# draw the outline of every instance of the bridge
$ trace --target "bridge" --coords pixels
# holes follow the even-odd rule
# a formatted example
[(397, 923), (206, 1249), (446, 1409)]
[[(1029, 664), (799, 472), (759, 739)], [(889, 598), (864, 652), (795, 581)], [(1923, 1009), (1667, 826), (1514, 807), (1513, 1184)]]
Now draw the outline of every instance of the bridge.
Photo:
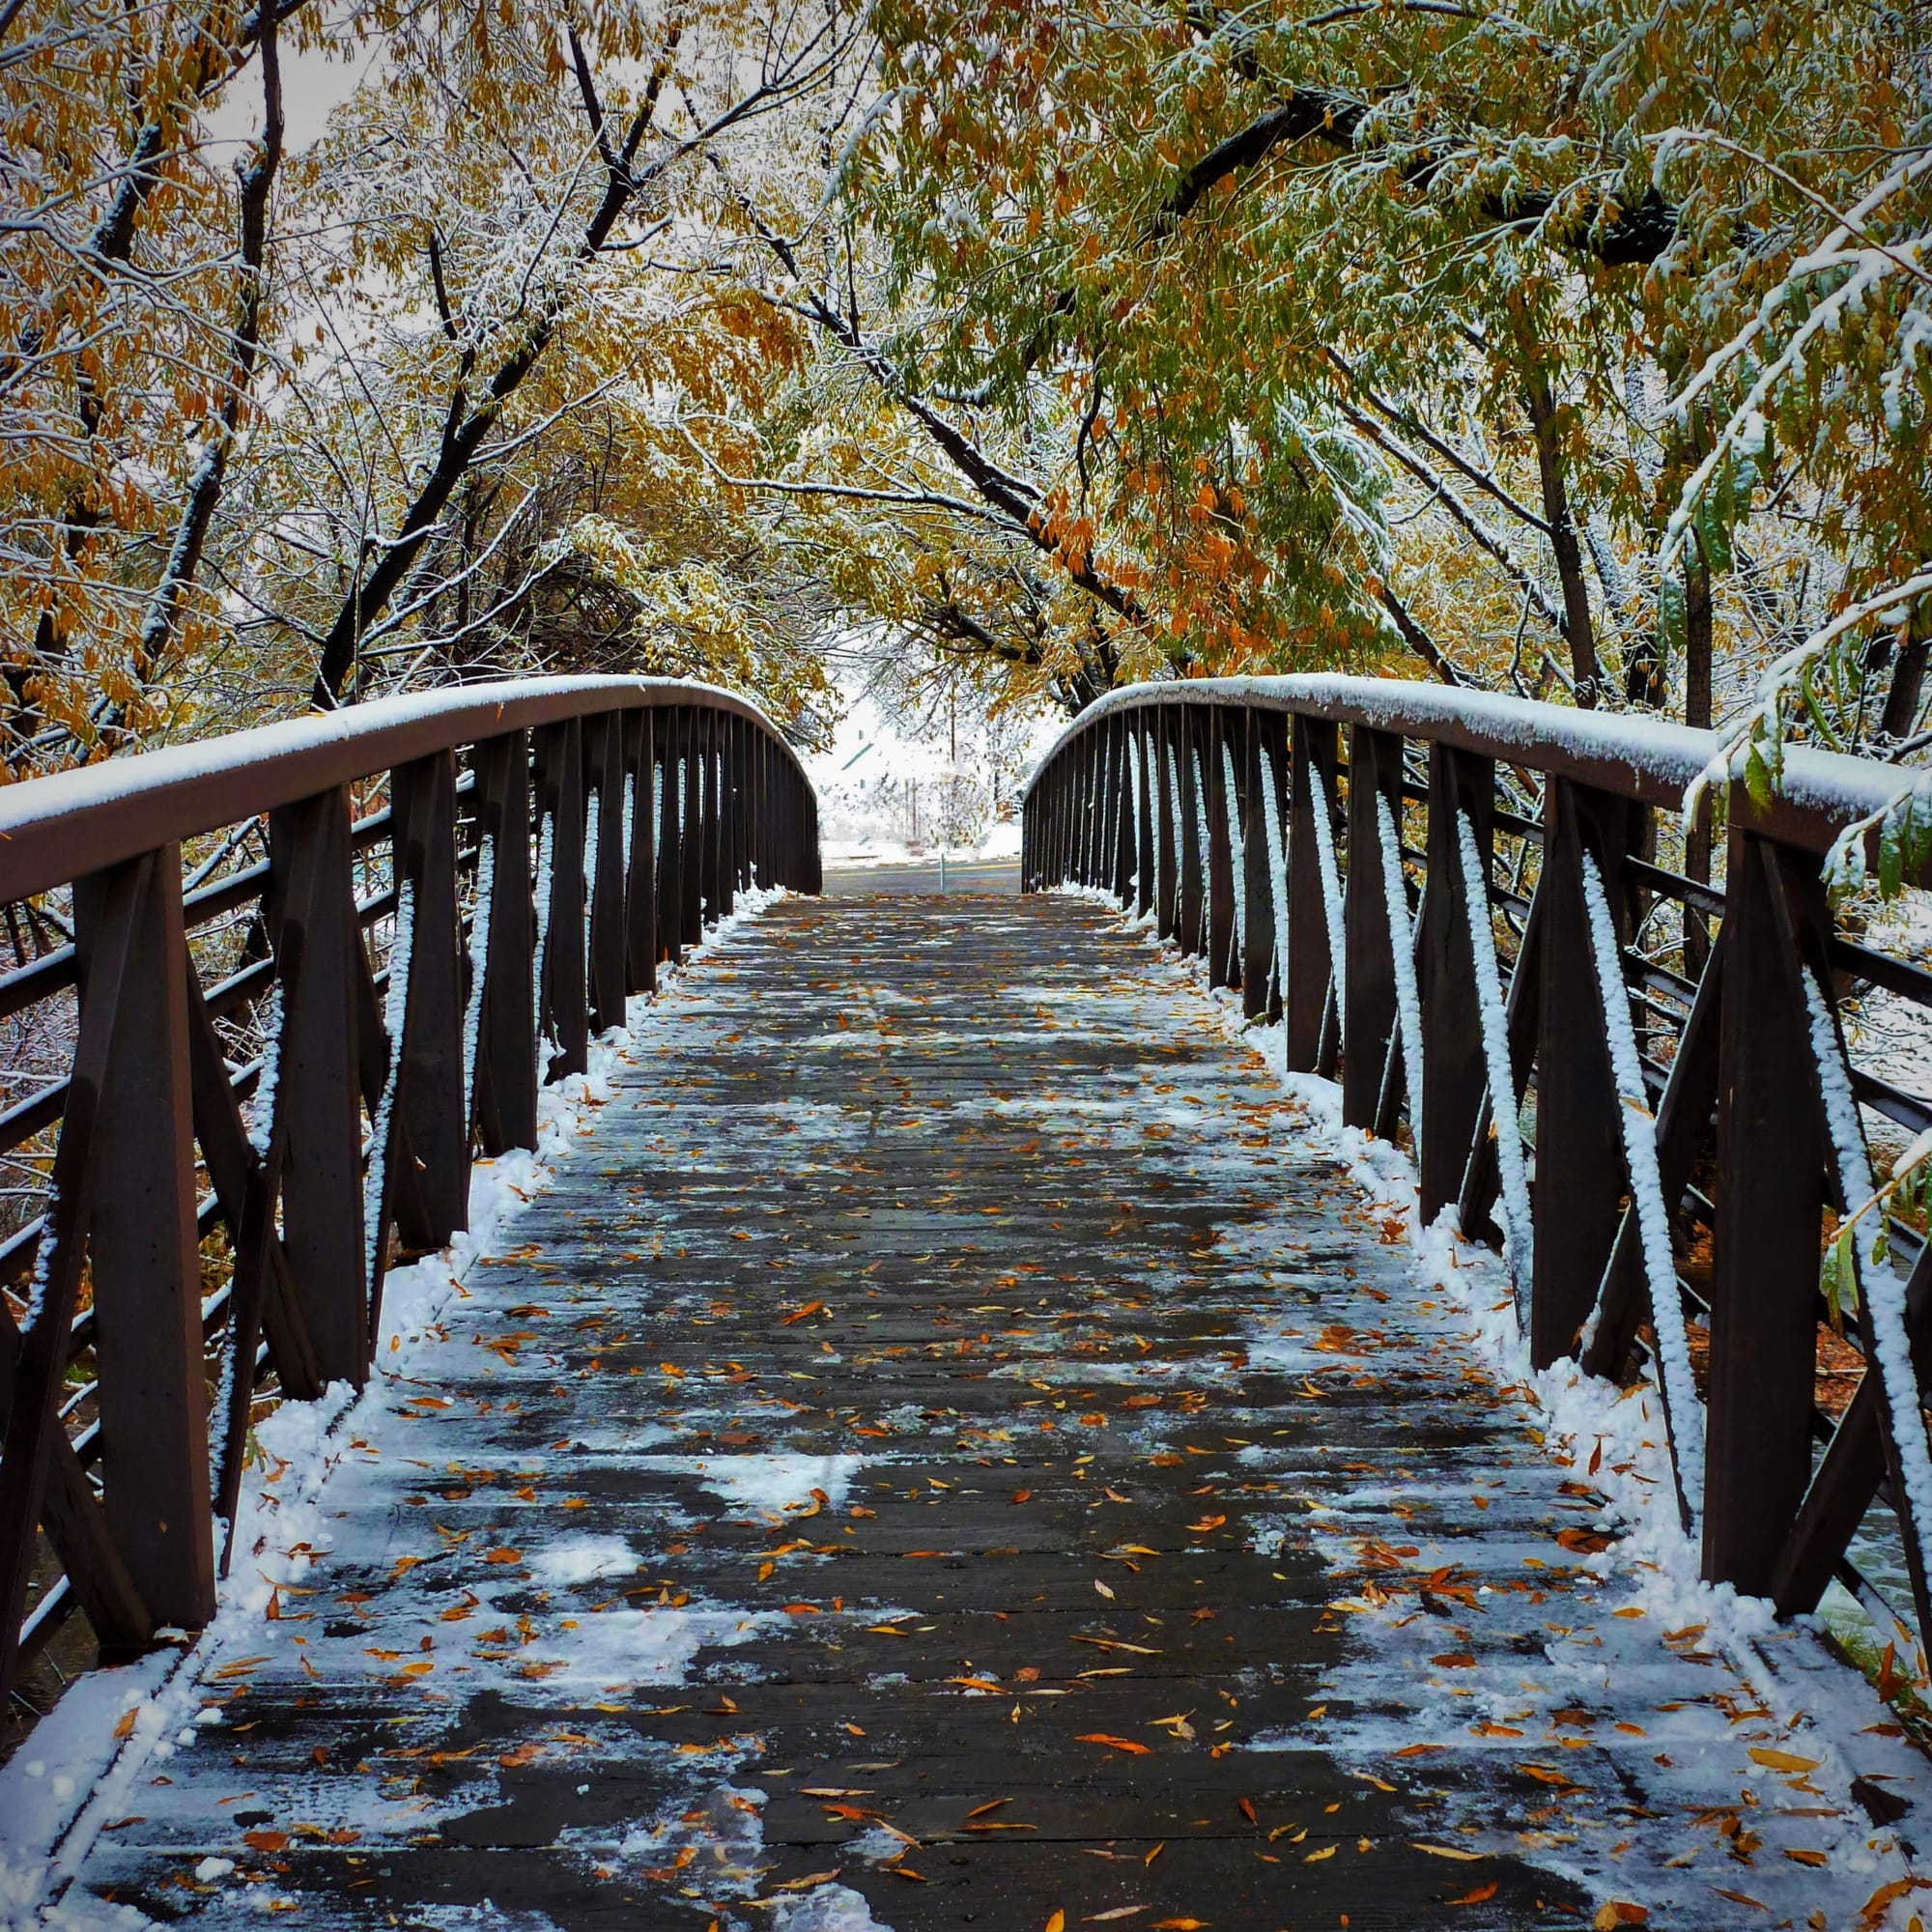
[(1145, 686), (1108, 696), (1068, 728), (1028, 793), (1021, 894), (823, 895), (810, 783), (756, 709), (705, 687), (618, 678), (463, 687), (127, 760), (0, 792), (0, 879), (15, 961), (0, 982), (17, 1091), (3, 1121), (23, 1205), (5, 1245), (0, 1665), (15, 1729), (0, 1780), (0, 1902), (17, 1924), (292, 1921), (335, 1926), (876, 1928), (1907, 1925), (1922, 1877), (1926, 1244), (1910, 1188), (1877, 1186), (1866, 1124), (1916, 1137), (1932, 1114), (1840, 1017), (1927, 1005), (1932, 973), (1833, 913), (1820, 861), (1845, 830), (1878, 838), (1895, 772), (1798, 751), (1768, 806), (1732, 791), (1719, 888), (1662, 864), (1658, 823), (1714, 753), (1707, 734), (1406, 684), (1299, 678)]

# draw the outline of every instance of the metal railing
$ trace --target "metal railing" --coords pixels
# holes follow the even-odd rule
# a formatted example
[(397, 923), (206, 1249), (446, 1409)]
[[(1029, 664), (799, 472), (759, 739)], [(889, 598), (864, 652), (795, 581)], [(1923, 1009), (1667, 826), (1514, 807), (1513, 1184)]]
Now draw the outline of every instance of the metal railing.
[[(1932, 1007), (1932, 972), (1859, 941), (1830, 905), (1821, 862), (1838, 834), (1881, 811), (1900, 781), (1895, 768), (1794, 749), (1778, 794), (1761, 810), (1732, 785), (1715, 885), (1660, 863), (1661, 846), (1685, 845), (1676, 807), (1720, 748), (1712, 733), (1417, 684), (1328, 676), (1143, 685), (1112, 694), (1078, 719), (1042, 762), (1026, 796), (1022, 888), (1097, 887), (1205, 962), (1211, 983), (1237, 989), (1250, 1018), (1282, 1020), (1286, 1066), (1339, 1077), (1348, 1122), (1412, 1145), (1425, 1222), (1445, 1208), (1504, 1252), (1535, 1365), (1576, 1355), (1588, 1373), (1621, 1379), (1644, 1359), (1656, 1363), (1686, 1529), (1700, 1538), (1703, 1573), (1796, 1613), (1815, 1608), (1834, 1576), (1924, 1662), (1932, 1478), (1921, 1387), (1932, 1363), (1932, 1253), (1905, 1193), (1878, 1199), (1862, 1121), (1874, 1111), (1913, 1137), (1932, 1126), (1932, 1104), (1848, 1055), (1842, 1014), (1874, 995)], [(1895, 1514), (1918, 1642), (1849, 1553), (1875, 1501)], [(1829, 1304), (1821, 1262), (1849, 1214), (1856, 1320)]]
[(460, 687), (131, 757), (0, 790), (0, 892), (14, 956), (0, 982), (15, 1088), (0, 1120), (14, 1226), (0, 1245), (0, 1695), (78, 1607), (106, 1657), (208, 1622), (235, 1512), (251, 1416), (270, 1391), (299, 1399), (370, 1376), (385, 1267), (446, 1244), (466, 1221), (471, 1155), (535, 1146), (540, 1084), (585, 1069), (588, 1044), (751, 885), (820, 890), (815, 801), (800, 761), (757, 708), (708, 686), (589, 676)]

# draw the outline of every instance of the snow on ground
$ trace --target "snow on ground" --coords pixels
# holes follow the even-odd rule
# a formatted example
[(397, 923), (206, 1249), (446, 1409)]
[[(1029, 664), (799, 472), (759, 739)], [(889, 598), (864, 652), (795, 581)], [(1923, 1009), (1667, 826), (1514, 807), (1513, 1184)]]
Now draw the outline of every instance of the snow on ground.
[[(613, 1070), (643, 1054), (653, 1034), (673, 1020), (680, 968), (661, 968), (659, 998), (631, 1001), (627, 1025), (592, 1041), (589, 1069), (541, 1091), (537, 1148), (473, 1163), (468, 1228), (442, 1252), (386, 1274), (372, 1379), (359, 1398), (343, 1382), (313, 1403), (287, 1402), (255, 1428), (256, 1459), (244, 1477), (231, 1577), (221, 1584), (216, 1618), (193, 1644), (89, 1674), (70, 1690), (0, 1774), (0, 1928), (139, 1926), (142, 1917), (61, 1892), (109, 1821), (131, 1811), (134, 1785), (222, 1719), (220, 1705), (204, 1701), (209, 1685), (243, 1684), (272, 1643), (264, 1619), (287, 1619), (308, 1589), (303, 1580), (332, 1548), (340, 1507), (397, 1438), (395, 1423), (406, 1410), (443, 1408), (431, 1358), (448, 1340), (442, 1320), (458, 1301), (469, 1299), (471, 1271), (513, 1247), (519, 1210), (553, 1182), (559, 1160), (611, 1094)], [(551, 1694), (564, 1699), (602, 1682), (675, 1684), (699, 1650), (748, 1642), (759, 1619), (710, 1606), (660, 1605), (596, 1618), (597, 1636), (526, 1648)], [(793, 1507), (816, 1485), (842, 1495), (858, 1458), (717, 1458), (707, 1485), (746, 1502)], [(620, 1538), (577, 1536), (529, 1552), (531, 1570), (563, 1588), (635, 1571), (639, 1558)], [(783, 895), (778, 890), (739, 893), (733, 916), (708, 927), (704, 946), (686, 952), (694, 962)], [(367, 1646), (330, 1664), (382, 1676), (394, 1662)]]
[[(1281, 1070), (1279, 1030), (1243, 1026), (1237, 995), (1204, 994), (1202, 966), (1165, 945), (1177, 1028), (1215, 1011), (1232, 1047), (1283, 1085), (1300, 1112), (1297, 1140), (1314, 1161), (1334, 1161), (1356, 1185), (1364, 1212), (1411, 1248), (1412, 1303), (1375, 1313), (1387, 1345), (1416, 1350), (1520, 1409), (1525, 1456), (1477, 1481), (1495, 1557), (1529, 1566), (1530, 1582), (1469, 1584), (1467, 1539), (1437, 1541), (1423, 1527), (1398, 1551), (1381, 1545), (1391, 1499), (1382, 1490), (1297, 1497), (1293, 1513), (1254, 1520), (1256, 1550), (1273, 1555), (1287, 1539), (1310, 1540), (1337, 1578), (1335, 1611), (1355, 1641), (1310, 1717), (1315, 1735), (1360, 1776), (1418, 1796), (1417, 1829), (1447, 1857), (1506, 1851), (1588, 1886), (1599, 1898), (1639, 1901), (1659, 1926), (1714, 1923), (1713, 1890), (1767, 1924), (1915, 1928), (1914, 1900), (1932, 1890), (1911, 1838), (1932, 1801), (1932, 1774), (1867, 1682), (1818, 1641), (1819, 1620), (1777, 1624), (1768, 1604), (1700, 1580), (1697, 1550), (1678, 1520), (1662, 1404), (1649, 1379), (1625, 1388), (1587, 1377), (1571, 1361), (1532, 1372), (1504, 1264), (1486, 1247), (1461, 1239), (1452, 1208), (1429, 1227), (1418, 1222), (1415, 1170), (1403, 1151), (1343, 1123), (1337, 1084)], [(1548, 1532), (1514, 1539), (1549, 1459), (1574, 1471), (1576, 1569), (1565, 1581), (1545, 1561)], [(1335, 1364), (1321, 1341), (1275, 1317), (1255, 1319), (1246, 1345), (1250, 1362), (1299, 1376)], [(1505, 1767), (1547, 1780), (1552, 1802), (1530, 1831)], [(1648, 1713), (1605, 1735), (1590, 1708), (1631, 1703), (1634, 1687)], [(1402, 1490), (1403, 1514), (1428, 1515), (1433, 1479), (1422, 1469)], [(1263, 1473), (1293, 1474), (1260, 1445), (1242, 1453)], [(1252, 1747), (1307, 1748), (1307, 1725)], [(1447, 1468), (1434, 1487), (1467, 1494), (1467, 1472)], [(1239, 1242), (1222, 1241), (1223, 1260), (1240, 1264)]]

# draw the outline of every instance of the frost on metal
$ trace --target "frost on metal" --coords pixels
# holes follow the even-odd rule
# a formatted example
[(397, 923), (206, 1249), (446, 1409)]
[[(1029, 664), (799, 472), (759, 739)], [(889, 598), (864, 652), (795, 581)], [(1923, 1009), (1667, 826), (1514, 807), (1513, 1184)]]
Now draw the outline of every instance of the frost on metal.
[(1522, 1152), (1519, 1112), (1487, 879), (1467, 811), (1457, 812), (1458, 840), (1478, 990), (1479, 1012), (1495, 1137), (1505, 1230), (1505, 1254), (1520, 1316), (1523, 1290), (1532, 1268), (1532, 1216)]
[(1313, 815), (1330, 961), (1330, 994), (1334, 1003), (1339, 1031), (1346, 1041), (1346, 930), (1342, 884), (1335, 851), (1330, 807), (1324, 780), (1318, 764), (1310, 758), (1308, 766), (1314, 810)]
[(480, 1022), (486, 980), (494, 894), (495, 838), (486, 831), (479, 846), (474, 907), (471, 919), (469, 951), (470, 980), (464, 1023), (465, 1122), (474, 1121), (474, 1092), (480, 1041)]
[(1693, 1380), (1656, 1146), (1656, 1126), (1642, 1076), (1618, 943), (1600, 871), (1592, 854), (1582, 854), (1583, 888), (1590, 926), (1592, 956), (1619, 1102), (1621, 1131), (1635, 1209), (1679, 1488), (1693, 1524), (1703, 1492), (1704, 1450), (1702, 1410)]
[(379, 1266), (393, 1108), (401, 1076), (413, 929), (413, 881), (405, 877), (398, 882), (397, 906), (383, 1017), (388, 1044), (388, 1059), (384, 1084), (371, 1125), (370, 1152), (364, 1190), (364, 1252), (368, 1279), (374, 1281)]
[(1414, 962), (1414, 940), (1408, 917), (1400, 845), (1393, 815), (1386, 797), (1378, 794), (1377, 805), (1385, 906), (1391, 945), (1403, 1061), (1412, 1135), (1419, 1158), (1422, 1126), (1423, 1070), (1421, 1008)]
[(1270, 968), (1273, 982), (1277, 995), (1282, 991), (1281, 968), (1288, 933), (1286, 895), (1285, 843), (1277, 807), (1279, 797), (1270, 755), (1264, 744), (1260, 751), (1263, 795), (1260, 808), (1266, 842), (1269, 883), (1273, 908), (1275, 937)]
[(1234, 884), (1233, 905), (1238, 960), (1244, 969), (1247, 953), (1246, 927), (1246, 877), (1245, 845), (1238, 810), (1238, 791), (1231, 750), (1224, 738), (1221, 748), (1224, 781), (1224, 802), (1231, 853), (1231, 867)]
[[(1906, 1321), (1904, 1283), (1876, 1250), (1884, 1223), (1882, 1210), (1867, 1209), (1854, 1251), (1861, 1293), (1866, 1299), (1871, 1331), (1911, 1515), (1911, 1530), (1921, 1552), (1932, 1550), (1932, 1458)], [(1859, 1113), (1831, 1007), (1808, 965), (1803, 973), (1813, 1052), (1842, 1195), (1853, 1206), (1872, 1201), (1875, 1191)]]

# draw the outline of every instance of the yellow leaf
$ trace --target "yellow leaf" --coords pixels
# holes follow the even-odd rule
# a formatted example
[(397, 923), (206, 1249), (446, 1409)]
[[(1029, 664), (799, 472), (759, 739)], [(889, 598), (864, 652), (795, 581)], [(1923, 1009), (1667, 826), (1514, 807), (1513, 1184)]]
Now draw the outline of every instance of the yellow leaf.
[(1747, 1753), (1753, 1761), (1764, 1767), (1777, 1772), (1795, 1774), (1807, 1773), (1817, 1768), (1821, 1761), (1767, 1747), (1752, 1747)]

